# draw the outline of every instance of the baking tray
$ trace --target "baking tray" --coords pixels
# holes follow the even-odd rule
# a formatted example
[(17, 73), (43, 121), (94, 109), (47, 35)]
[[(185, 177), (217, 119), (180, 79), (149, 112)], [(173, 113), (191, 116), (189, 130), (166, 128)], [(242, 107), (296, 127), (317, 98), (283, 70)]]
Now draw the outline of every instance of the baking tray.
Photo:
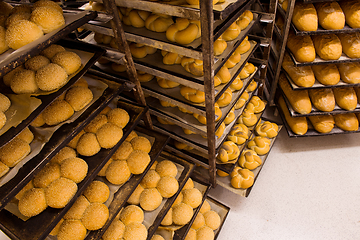
[[(83, 68), (74, 76), (69, 80), (67, 84), (55, 92), (48, 95), (40, 95), (33, 98), (40, 99), (41, 103), (35, 110), (30, 113), (30, 115), (19, 124), (10, 128), (4, 133), (0, 136), (0, 147), (4, 145), (16, 136), (36, 118), (44, 109), (58, 97), (70, 88), (78, 79), (82, 77), (91, 66), (101, 57), (104, 52), (102, 48), (91, 46), (90, 44), (82, 43), (77, 41), (66, 39), (68, 40), (61, 40), (56, 43), (65, 47), (65, 48), (77, 50), (93, 54), (91, 58), (87, 62)], [(12, 94), (11, 88), (7, 87), (1, 82), (0, 85), (2, 94)]]
[(9, 50), (4, 53), (0, 56), (0, 77), (4, 76), (7, 73), (18, 66), (22, 64), (30, 58), (37, 55), (44, 49), (51, 44), (56, 42), (63, 38), (74, 30), (81, 26), (90, 20), (94, 19), (98, 16), (96, 12), (92, 12), (86, 11), (74, 13), (74, 11), (68, 12), (64, 9), (64, 15), (65, 19), (68, 19), (65, 26), (59, 29), (47, 34), (35, 41), (15, 51), (13, 50)]
[[(76, 121), (63, 124), (49, 140), (47, 144), (44, 145), (39, 153), (24, 165), (12, 179), (0, 187), (0, 197), (1, 201), (0, 210), (18, 193), (47, 162), (79, 132), (83, 129), (85, 125), (101, 111), (111, 101), (123, 91), (128, 91), (133, 88), (133, 84), (123, 80), (123, 84), (115, 84), (109, 81), (89, 75), (85, 75), (105, 82), (109, 87), (104, 91), (103, 95), (84, 111), (81, 116), (76, 119)], [(72, 134), (68, 135), (70, 131)]]
[[(137, 186), (156, 160), (160, 158), (160, 156), (164, 156), (163, 150), (165, 146), (169, 139), (168, 137), (164, 135), (154, 131), (138, 126), (134, 128), (136, 132), (155, 138), (152, 148), (149, 154), (151, 159), (151, 161), (145, 170), (143, 174), (134, 175), (124, 184), (123, 184), (115, 194), (113, 199), (109, 206), (109, 217), (107, 221), (104, 226), (100, 229), (95, 231), (90, 231), (86, 238), (87, 240), (94, 239), (101, 239), (102, 236), (106, 231), (114, 219), (120, 211), (128, 203), (126, 203), (128, 199)], [(193, 168), (192, 164), (187, 163), (177, 158), (176, 161), (185, 167), (181, 176), (181, 181), (184, 181), (184, 178), (188, 177)]]

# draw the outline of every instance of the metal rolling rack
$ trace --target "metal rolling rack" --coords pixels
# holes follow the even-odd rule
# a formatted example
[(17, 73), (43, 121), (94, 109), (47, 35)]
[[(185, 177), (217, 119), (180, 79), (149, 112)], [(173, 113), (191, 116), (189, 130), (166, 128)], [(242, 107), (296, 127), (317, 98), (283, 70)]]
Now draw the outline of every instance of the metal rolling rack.
[[(314, 61), (302, 63), (298, 62), (288, 48), (286, 47), (289, 31), (293, 31), (295, 35), (299, 36), (312, 35), (321, 35), (328, 34), (349, 33), (360, 32), (360, 29), (354, 29), (345, 24), (344, 29), (334, 30), (325, 30), (319, 25), (317, 31), (299, 31), (291, 21), (295, 5), (296, 0), (290, 0), (286, 11), (277, 3), (277, 16), (284, 19), (282, 30), (275, 24), (274, 27), (274, 33), (275, 37), (271, 49), (271, 54), (269, 60), (270, 66), (268, 70), (268, 75), (266, 83), (270, 91), (265, 93), (267, 94), (270, 105), (276, 105), (276, 99), (278, 95), (283, 94), (278, 88), (278, 81), (280, 74), (284, 74), (290, 85), (293, 90), (305, 90), (325, 88), (352, 87), (359, 87), (360, 84), (354, 84), (346, 83), (341, 80), (337, 85), (324, 85), (315, 80), (314, 86), (308, 87), (299, 87), (292, 81), (290, 77), (281, 67), (285, 53), (289, 54), (293, 62), (296, 67), (326, 64), (333, 64), (351, 62), (359, 62), (360, 58), (349, 58), (343, 53), (338, 60), (323, 60), (317, 55)], [(285, 97), (284, 98), (290, 114), (293, 117), (304, 117), (318, 115), (331, 115), (355, 112), (359, 112), (359, 105), (352, 111), (343, 110), (337, 104), (332, 112), (323, 112), (313, 107), (311, 112), (308, 114), (300, 114), (295, 112)], [(345, 131), (335, 126), (333, 130), (329, 133), (320, 133), (311, 128), (311, 124), (308, 120), (309, 129), (307, 133), (303, 135), (294, 134), (286, 122), (281, 111), (280, 114), (283, 119), (284, 124), (290, 137), (313, 136), (320, 136), (332, 134), (337, 134), (352, 133), (355, 131)], [(299, 2), (309, 3), (328, 2), (330, 0), (325, 0), (321, 1), (317, 0), (304, 0)], [(358, 130), (354, 132), (360, 132)]]
[[(220, 95), (230, 84), (230, 83), (219, 91), (214, 87), (214, 76), (223, 64), (230, 56), (233, 50), (225, 56), (223, 62), (215, 62), (213, 51), (213, 42), (247, 9), (251, 9), (257, 17), (255, 26), (249, 35), (249, 40), (255, 40), (255, 45), (248, 59), (258, 67), (258, 71), (254, 78), (259, 83), (260, 87), (258, 91), (262, 94), (263, 85), (265, 78), (275, 17), (276, 7), (277, 1), (272, 1), (265, 3), (253, 0), (245, 1), (231, 1), (232, 3), (223, 10), (216, 10), (210, 2), (206, 1), (200, 1), (200, 5), (198, 9), (171, 5), (160, 2), (137, 0), (133, 1), (115, 0), (117, 6), (130, 8), (202, 21), (201, 22), (201, 38), (197, 47), (182, 46), (162, 39), (154, 32), (151, 33), (151, 37), (145, 33), (141, 34), (131, 31), (131, 27), (123, 26), (127, 40), (164, 50), (178, 53), (185, 56), (197, 59), (203, 59), (204, 72), (204, 76), (200, 79), (192, 77), (182, 76), (167, 69), (163, 69), (157, 66), (152, 66), (142, 60), (134, 59), (136, 69), (150, 74), (177, 82), (205, 92), (205, 105), (200, 108), (188, 103), (177, 101), (177, 104), (190, 110), (197, 111), (208, 119), (205, 132), (207, 136), (207, 151), (210, 181), (215, 187), (216, 183), (216, 163), (215, 159), (218, 148), (216, 141), (215, 132), (220, 124), (210, 119), (215, 119), (215, 113), (214, 104)], [(102, 24), (98, 24), (94, 22), (90, 22), (83, 27), (90, 30), (104, 34), (115, 36), (109, 27)], [(157, 98), (163, 98), (170, 102), (175, 100), (163, 93), (157, 93)], [(243, 36), (233, 47), (237, 47), (245, 36)], [(144, 91), (152, 93), (144, 84)], [(238, 68), (238, 74), (244, 65), (244, 64)], [(226, 115), (231, 108), (222, 114)], [(235, 78), (235, 74), (231, 81)]]

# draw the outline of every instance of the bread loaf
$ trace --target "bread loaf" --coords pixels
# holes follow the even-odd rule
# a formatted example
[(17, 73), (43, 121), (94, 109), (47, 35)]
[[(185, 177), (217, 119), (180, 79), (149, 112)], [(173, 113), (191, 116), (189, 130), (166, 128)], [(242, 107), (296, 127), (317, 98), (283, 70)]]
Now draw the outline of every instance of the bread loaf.
[(232, 160), (236, 159), (240, 154), (240, 151), (238, 147), (234, 142), (230, 141), (225, 141), (219, 151), (218, 156), (217, 154), (217, 159), (225, 163)]
[(201, 103), (205, 101), (205, 93), (201, 91), (194, 89), (193, 89), (189, 87), (183, 86), (180, 91), (181, 95), (186, 99), (192, 102), (197, 103)]
[(166, 36), (169, 41), (176, 42), (180, 44), (185, 45), (189, 44), (201, 36), (201, 32), (200, 21), (196, 20), (191, 20), (183, 18), (177, 18), (175, 23), (170, 26), (169, 27), (166, 31)]
[(226, 90), (220, 97), (217, 101), (216, 103), (220, 106), (218, 107), (224, 107), (230, 104), (232, 99), (232, 92), (230, 88), (227, 88)]
[(318, 27), (318, 18), (316, 10), (313, 4), (311, 3), (308, 4), (304, 3), (297, 2), (296, 1), (295, 6), (293, 11), (292, 22), (298, 30), (303, 31), (316, 31)]
[(248, 41), (248, 37), (247, 35), (244, 39), (236, 49), (235, 52), (240, 53), (238, 54), (243, 54), (248, 51), (250, 50), (251, 46), (250, 42)]
[(226, 66), (222, 66), (224, 67), (221, 67), (217, 74), (214, 77), (214, 86), (218, 86), (218, 85), (226, 83), (230, 81), (231, 79), (231, 74)]
[(145, 22), (151, 13), (146, 11), (140, 10), (136, 10), (134, 9), (132, 10), (126, 14), (123, 15), (123, 19), (122, 20), (125, 25), (134, 26), (132, 27), (140, 28), (145, 26)]
[(356, 108), (357, 104), (357, 98), (355, 90), (352, 88), (334, 88), (333, 90), (336, 102), (338, 106), (346, 110), (353, 110)]
[(348, 25), (352, 28), (360, 28), (360, 2), (356, 0), (342, 0), (344, 1), (339, 1), (339, 3), (345, 15), (345, 20)]
[(231, 41), (238, 37), (241, 31), (240, 27), (235, 23), (237, 22), (233, 22), (225, 31), (221, 36), (222, 36), (222, 40), (223, 39), (226, 41)]
[(357, 131), (359, 128), (359, 122), (355, 114), (353, 113), (348, 113), (344, 114), (338, 114), (334, 115), (335, 125), (345, 131)]
[(322, 35), (316, 35), (312, 36), (312, 38), (316, 52), (317, 53), (319, 57), (325, 60), (335, 60), (339, 59), (342, 53), (342, 43), (341, 43), (339, 38), (334, 34), (324, 34)]
[(248, 77), (256, 70), (255, 66), (251, 63), (248, 63), (248, 61), (240, 72), (239, 74), (240, 78), (240, 79), (244, 79)]
[(227, 44), (225, 40), (220, 36), (214, 43), (214, 55), (217, 56), (221, 55), (225, 50), (227, 48)]
[(328, 85), (336, 85), (340, 80), (340, 74), (338, 69), (336, 65), (332, 64), (328, 64), (324, 65), (320, 64), (322, 65), (312, 65), (311, 67), (316, 78), (321, 84)]
[(224, 66), (226, 66), (228, 68), (232, 68), (237, 65), (236, 64), (240, 62), (241, 58), (241, 55), (235, 51), (228, 59), (225, 63)]
[(307, 66), (295, 67), (289, 55), (289, 54), (286, 53), (283, 60), (282, 65), (283, 69), (285, 70), (295, 84), (301, 87), (311, 87), (315, 83), (315, 79), (314, 74), (310, 66)]
[(244, 30), (250, 23), (253, 19), (253, 13), (249, 10), (245, 10), (240, 16), (237, 20), (236, 23), (240, 28), (242, 30)]
[(356, 32), (354, 33), (338, 34), (338, 36), (341, 41), (342, 46), (342, 50), (348, 57), (353, 58), (360, 58), (360, 33)]
[(293, 32), (289, 32), (287, 44), (287, 46), (290, 50), (298, 62), (311, 62), (315, 60), (316, 55), (314, 46), (310, 36), (307, 35), (303, 36), (296, 36)]
[(166, 31), (170, 25), (171, 25), (174, 23), (171, 17), (171, 16), (166, 15), (162, 14), (151, 14), (150, 16), (146, 18), (145, 23), (145, 27), (149, 30), (156, 32), (166, 32)]
[(327, 88), (323, 89), (311, 89), (309, 90), (309, 94), (311, 101), (315, 108), (316, 108), (321, 111), (328, 112), (333, 111), (335, 106), (335, 98), (333, 92), (330, 88)]
[(288, 125), (294, 133), (300, 135), (304, 135), (308, 130), (308, 126), (307, 121), (305, 117), (291, 117), (283, 97), (281, 96), (280, 95), (279, 101), (279, 105), (284, 115), (286, 121)]
[(162, 50), (161, 53), (163, 57), (163, 63), (167, 65), (181, 64), (181, 63), (183, 56), (178, 54), (179, 53), (168, 52), (164, 50)]
[(334, 122), (334, 117), (331, 115), (317, 115), (313, 116), (309, 116), (309, 119), (314, 128), (317, 132), (324, 133), (329, 133), (334, 128), (335, 120)]
[(360, 63), (358, 62), (350, 62), (348, 63), (341, 63), (336, 66), (338, 67), (340, 74), (342, 82), (343, 81), (347, 83), (353, 84), (357, 84), (360, 83)]
[(343, 29), (345, 25), (345, 16), (340, 6), (337, 2), (332, 2), (315, 3), (315, 7), (318, 15), (319, 23), (323, 28), (328, 30)]
[(284, 75), (281, 75), (279, 79), (279, 84), (281, 88), (292, 107), (295, 111), (301, 114), (306, 114), (310, 113), (312, 108), (309, 96), (307, 90), (299, 90), (295, 91), (291, 89), (291, 87), (288, 82)]

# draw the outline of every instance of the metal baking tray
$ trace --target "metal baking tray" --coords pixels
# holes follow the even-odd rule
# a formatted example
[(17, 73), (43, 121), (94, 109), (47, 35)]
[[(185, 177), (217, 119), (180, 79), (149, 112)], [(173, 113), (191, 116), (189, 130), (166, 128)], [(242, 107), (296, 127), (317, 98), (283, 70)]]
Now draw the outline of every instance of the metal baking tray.
[[(89, 157), (81, 156), (88, 164), (88, 174), (82, 182), (78, 184), (78, 191), (65, 207), (61, 209), (48, 208), (40, 214), (25, 221), (24, 221), (7, 211), (0, 211), (0, 229), (13, 239), (44, 239), (61, 219), (63, 216), (70, 208), (75, 201), (77, 197), (81, 194), (97, 175), (102, 168), (129, 134), (135, 127), (143, 117), (147, 109), (143, 107), (118, 101), (117, 106), (126, 110), (130, 116), (130, 120), (126, 127), (123, 130), (123, 137), (112, 149), (101, 149), (96, 155)], [(59, 132), (64, 132), (61, 139), (58, 139), (58, 135), (55, 135), (44, 148), (42, 151), (47, 151), (47, 155), (41, 164), (43, 166), (57, 153), (47, 149), (52, 147), (60, 141), (59, 147), (55, 150), (58, 150), (69, 142), (74, 135), (71, 134), (72, 137), (68, 137), (72, 129), (64, 125), (64, 128)], [(40, 170), (38, 165), (26, 166), (26, 165), (22, 168), (26, 175), (26, 173), (30, 175)], [(80, 126), (84, 126), (89, 122), (85, 121), (88, 116), (84, 114), (84, 119), (79, 118), (79, 122), (77, 122)], [(19, 183), (13, 187), (19, 188)], [(40, 152), (39, 158), (44, 155)], [(31, 181), (30, 176), (26, 180)], [(95, 114), (90, 114), (94, 117)], [(97, 114), (100, 111), (96, 111)], [(9, 186), (9, 184), (3, 186)], [(30, 163), (33, 164), (32, 160)], [(39, 223), (44, 223), (40, 225)]]
[[(15, 127), (14, 126), (7, 130), (0, 138), (0, 147), (4, 145), (16, 136), (36, 118), (44, 109), (58, 97), (70, 88), (77, 80), (81, 78), (92, 65), (101, 57), (104, 52), (102, 48), (92, 46), (92, 45), (72, 40), (66, 39), (68, 40), (60, 40), (57, 44), (61, 45), (69, 49), (75, 49), (79, 50), (93, 54), (91, 58), (81, 70), (74, 76), (69, 80), (67, 84), (55, 92), (48, 95), (40, 95), (33, 98), (40, 99), (41, 103), (28, 117)], [(7, 87), (1, 82), (0, 85), (2, 94), (12, 93), (11, 88)]]
[[(154, 131), (141, 127), (135, 127), (135, 131), (155, 138), (150, 154), (151, 161), (143, 173), (138, 175), (134, 175), (124, 184), (123, 184), (115, 194), (113, 199), (109, 206), (109, 217), (107, 221), (104, 226), (100, 229), (95, 231), (90, 231), (85, 240), (95, 239), (101, 239), (102, 236), (106, 231), (111, 224), (114, 219), (118, 214), (122, 208), (126, 206), (128, 199), (132, 193), (141, 181), (151, 167), (155, 161), (161, 158), (167, 158), (167, 155), (163, 151), (164, 148), (169, 139), (168, 137), (164, 135)], [(168, 159), (173, 161), (183, 166), (184, 169), (179, 178), (179, 185), (185, 184), (186, 181), (190, 174), (193, 170), (193, 164), (187, 163), (181, 159), (170, 156)], [(154, 231), (152, 230), (157, 227), (152, 226), (149, 230)], [(168, 200), (174, 201), (176, 197), (174, 198), (169, 198)], [(163, 213), (163, 208), (160, 212)], [(158, 221), (160, 225), (161, 220)], [(169, 205), (166, 203), (166, 207)]]
[[(9, 50), (1, 55), (0, 56), (0, 77), (4, 76), (5, 74), (9, 72), (13, 69), (22, 64), (30, 58), (37, 55), (44, 49), (51, 44), (56, 42), (63, 38), (73, 31), (87, 22), (97, 17), (97, 13), (95, 12), (84, 11), (75, 13), (77, 16), (75, 21), (67, 22), (65, 26), (59, 29), (45, 35), (39, 39), (15, 51), (13, 50)], [(64, 9), (64, 16), (74, 16), (74, 12), (68, 12)]]

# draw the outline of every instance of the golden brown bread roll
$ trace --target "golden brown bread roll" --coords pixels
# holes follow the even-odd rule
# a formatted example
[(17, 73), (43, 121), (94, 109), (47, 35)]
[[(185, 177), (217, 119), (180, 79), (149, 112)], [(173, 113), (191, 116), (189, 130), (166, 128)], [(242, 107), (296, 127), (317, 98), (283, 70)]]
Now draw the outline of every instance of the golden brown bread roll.
[(332, 88), (326, 88), (322, 89), (310, 89), (309, 92), (309, 96), (314, 107), (321, 111), (328, 112), (330, 112), (334, 110), (335, 106), (335, 98), (332, 90), (330, 89)]
[(151, 13), (147, 11), (132, 9), (134, 10), (131, 10), (124, 15), (122, 20), (125, 25), (129, 25), (138, 28), (140, 28), (145, 26), (145, 22)]
[(150, 162), (151, 160), (149, 154), (141, 150), (134, 150), (129, 156), (126, 160), (131, 173), (135, 174), (139, 174), (143, 173), (146, 168)]
[(83, 239), (86, 237), (87, 231), (83, 224), (80, 220), (76, 220), (70, 219), (68, 220), (64, 220), (64, 221), (61, 225), (59, 231), (57, 235), (57, 239), (62, 240), (70, 240)]
[(315, 8), (313, 4), (311, 3), (305, 3), (297, 2), (296, 1), (295, 6), (293, 11), (292, 22), (299, 31), (316, 31), (318, 27), (318, 16)]
[(63, 11), (60, 5), (57, 5), (59, 4), (55, 2), (50, 0), (38, 0), (40, 1), (36, 1), (33, 5), (33, 8), (44, 7), (50, 7), (54, 8), (61, 13), (63, 13)]
[(168, 160), (164, 160), (160, 162), (156, 165), (156, 171), (161, 177), (170, 176), (174, 177), (176, 176), (178, 171), (175, 164), (172, 162)]
[(225, 50), (227, 48), (227, 44), (225, 40), (220, 36), (214, 43), (214, 55), (217, 56), (221, 55)]
[(313, 43), (317, 54), (321, 58), (325, 60), (335, 60), (339, 59), (341, 55), (343, 50), (342, 48), (342, 44), (336, 34), (324, 34), (322, 35), (316, 35), (312, 36)]
[(241, 28), (239, 26), (236, 22), (233, 22), (225, 31), (221, 36), (223, 40), (227, 41), (231, 41), (238, 37), (241, 31)]
[(76, 193), (78, 188), (76, 183), (75, 182), (71, 180), (66, 178), (61, 177), (50, 183), (45, 189), (46, 203), (47, 201), (48, 206), (52, 207), (53, 208), (62, 208), (66, 206), (67, 204), (72, 198)]
[(175, 177), (167, 176), (165, 177), (161, 177), (156, 187), (159, 192), (163, 198), (169, 198), (173, 196), (178, 190), (179, 188), (179, 184), (176, 178)]
[(25, 68), (31, 70), (36, 71), (42, 67), (50, 63), (50, 60), (46, 57), (41, 55), (37, 55), (37, 56), (31, 58), (25, 62)]
[(261, 98), (257, 96), (253, 96), (250, 101), (246, 107), (247, 109), (251, 109), (254, 113), (259, 113), (263, 111), (264, 111), (265, 107), (266, 107), (264, 102)]
[(243, 169), (239, 167), (235, 167), (231, 174), (230, 173), (231, 179), (231, 185), (235, 188), (242, 188), (246, 189), (252, 186), (254, 182), (254, 173), (251, 171), (247, 169)]
[(48, 58), (49, 59), (50, 59), (56, 55), (58, 53), (64, 51), (66, 51), (66, 49), (60, 45), (56, 44), (53, 44), (51, 45), (42, 51), (40, 54)]
[(140, 205), (143, 210), (148, 211), (152, 211), (156, 209), (160, 206), (161, 203), (163, 198), (162, 197), (158, 190), (155, 188), (147, 188), (149, 189), (144, 189), (140, 195)]
[(84, 129), (86, 133), (87, 132), (96, 133), (98, 129), (108, 122), (106, 115), (102, 114), (99, 114), (86, 125)]
[(140, 185), (142, 184), (139, 184), (128, 199), (127, 202), (130, 204), (139, 205), (140, 201), (140, 196), (142, 192), (145, 189)]
[(6, 33), (6, 31), (4, 27), (0, 25), (0, 54), (1, 54), (8, 50), (9, 48), (9, 47), (5, 39)]
[(315, 130), (321, 133), (330, 133), (333, 128), (335, 123), (334, 118), (332, 115), (317, 115), (313, 116), (309, 116), (309, 119)]
[(109, 122), (100, 127), (96, 133), (96, 137), (101, 147), (104, 148), (108, 149), (113, 147), (119, 142), (123, 135), (123, 133), (122, 128), (110, 122)]
[(228, 68), (232, 68), (232, 67), (236, 66), (236, 64), (240, 62), (241, 58), (241, 55), (235, 51), (229, 58), (225, 63), (224, 66)]
[(340, 5), (345, 15), (345, 20), (348, 25), (352, 28), (360, 28), (360, 2), (356, 0), (347, 0), (345, 1), (340, 1), (338, 2)]
[(264, 123), (260, 123), (256, 126), (255, 131), (257, 135), (265, 137), (272, 138), (276, 137), (278, 134), (278, 125), (275, 123), (274, 123), (267, 121), (262, 122)]
[(156, 52), (157, 50), (158, 49), (139, 43), (130, 43), (129, 46), (132, 56), (136, 58), (143, 58), (147, 56), (148, 54), (152, 54)]
[(147, 229), (143, 224), (139, 223), (132, 223), (126, 226), (125, 225), (125, 230), (124, 232), (123, 239), (132, 240), (146, 240), (147, 238), (147, 233), (148, 235)]
[(307, 35), (303, 36), (296, 36), (293, 32), (289, 32), (287, 44), (286, 46), (288, 47), (298, 62), (311, 62), (315, 60), (316, 54), (313, 42), (310, 36)]
[(357, 131), (359, 127), (359, 122), (355, 114), (353, 113), (348, 113), (344, 114), (338, 114), (334, 115), (335, 125), (345, 131)]
[(357, 84), (360, 83), (360, 63), (356, 62), (350, 62), (348, 63), (343, 63), (337, 64), (338, 69), (340, 73), (341, 79), (343, 81), (347, 83), (353, 84)]
[(240, 151), (237, 145), (232, 141), (225, 141), (220, 149), (218, 153), (217, 159), (221, 160), (220, 161), (225, 163), (229, 161), (233, 160), (239, 156), (240, 155)]
[(65, 69), (58, 65), (58, 64), (51, 63), (42, 67), (37, 71), (36, 70), (35, 79), (36, 83), (39, 88), (44, 91), (50, 91), (55, 90), (63, 86), (67, 83), (68, 79), (68, 75), (65, 70)]
[(195, 59), (187, 57), (183, 57), (181, 61), (181, 66), (188, 72), (196, 76), (203, 76), (204, 73), (203, 68), (203, 61), (198, 59)]
[(241, 79), (239, 75), (238, 74), (231, 84), (229, 88), (234, 92), (234, 91), (238, 91), (242, 89), (243, 85), (243, 81)]
[(328, 30), (343, 29), (345, 24), (345, 16), (340, 6), (336, 1), (332, 2), (314, 3), (318, 15), (319, 23), (323, 28)]
[(353, 33), (339, 34), (337, 35), (341, 41), (342, 46), (342, 50), (348, 57), (353, 58), (360, 58), (360, 33), (357, 32)]
[(357, 106), (357, 98), (355, 90), (352, 88), (334, 88), (333, 90), (336, 102), (338, 106), (346, 110), (354, 110)]
[(22, 69), (16, 72), (11, 80), (10, 85), (12, 91), (17, 94), (36, 93), (39, 89), (36, 80), (36, 78), (35, 71), (32, 70)]
[(256, 124), (257, 120), (257, 118), (253, 111), (250, 109), (244, 109), (242, 113), (239, 118), (238, 117), (237, 123), (241, 124), (245, 124), (248, 127), (254, 126)]
[(119, 219), (125, 226), (131, 223), (142, 223), (144, 220), (144, 214), (143, 210), (139, 207), (134, 205), (128, 205), (120, 212), (120, 216)]
[(285, 117), (285, 119), (291, 129), (294, 133), (299, 135), (303, 135), (307, 132), (308, 128), (308, 126), (307, 121), (305, 117), (291, 117), (286, 105), (286, 104), (282, 96), (280, 96), (279, 101), (279, 105)]
[(203, 92), (189, 87), (183, 86), (182, 88), (181, 86), (180, 94), (186, 99), (192, 102), (197, 103), (201, 103), (205, 101), (205, 93)]
[(94, 202), (89, 205), (86, 209), (82, 216), (81, 221), (87, 230), (97, 230), (103, 227), (109, 217), (109, 211), (106, 205), (102, 203)]
[(153, 169), (150, 169), (143, 178), (140, 183), (143, 188), (156, 188), (156, 187), (158, 183), (161, 178), (159, 174)]
[(166, 31), (170, 25), (171, 25), (174, 23), (171, 17), (171, 16), (166, 15), (162, 14), (152, 14), (146, 18), (145, 23), (145, 27), (149, 30), (156, 32), (166, 32)]
[(245, 168), (251, 170), (255, 169), (261, 165), (262, 164), (262, 160), (261, 159), (255, 151), (250, 149), (247, 149), (242, 152), (238, 161), (239, 165), (243, 168)]
[(164, 78), (162, 78), (157, 76), (156, 78), (157, 80), (158, 85), (162, 88), (165, 88), (166, 89), (178, 87), (181, 84)]
[(76, 219), (80, 220), (83, 214), (86, 209), (90, 204), (90, 203), (86, 198), (85, 196), (81, 195), (80, 195), (72, 206), (69, 210), (64, 216), (63, 218), (67, 220), (68, 219)]
[(191, 219), (193, 215), (193, 208), (187, 204), (183, 203), (179, 203), (172, 208), (172, 215), (173, 223), (181, 226), (187, 224)]
[(70, 104), (64, 100), (56, 100), (49, 105), (43, 112), (43, 117), (46, 124), (50, 126), (56, 125), (67, 120), (68, 119), (74, 114), (74, 111)]
[(235, 50), (235, 52), (240, 53), (238, 54), (243, 54), (248, 51), (250, 50), (251, 46), (250, 42), (248, 40), (248, 36), (246, 36), (242, 42), (240, 44)]
[(55, 163), (48, 163), (33, 179), (33, 181), (34, 187), (45, 188), (52, 183), (52, 182), (61, 177), (61, 172), (60, 165)]
[(314, 74), (317, 80), (321, 83), (325, 85), (333, 85), (337, 84), (340, 80), (340, 75), (339, 70), (335, 64), (324, 64), (326, 65), (321, 64), (319, 65), (312, 65), (311, 67)]
[(220, 107), (224, 107), (230, 104), (232, 99), (232, 92), (230, 88), (227, 88), (225, 91), (219, 98), (216, 102), (219, 106)]
[(155, 76), (141, 71), (137, 71), (137, 76), (140, 82), (147, 82), (151, 81), (154, 77)]
[(8, 110), (11, 105), (11, 102), (9, 98), (5, 95), (1, 93), (0, 94), (0, 111), (5, 112)]
[(221, 84), (223, 84), (229, 82), (231, 79), (231, 74), (227, 66), (223, 65), (218, 72), (214, 77), (214, 85), (215, 87)]
[(81, 66), (81, 59), (75, 52), (67, 51), (63, 51), (56, 54), (55, 54), (53, 58), (51, 58), (51, 62), (57, 64), (63, 68), (66, 72), (69, 75), (73, 74), (77, 71), (78, 71)]
[(212, 210), (205, 212), (204, 214), (205, 222), (206, 226), (207, 226), (213, 230), (215, 230), (219, 228), (221, 223), (221, 219), (219, 215), (216, 211)]
[(34, 8), (31, 14), (30, 21), (34, 22), (36, 24), (41, 28), (44, 33), (49, 33), (65, 25), (65, 20), (62, 13), (56, 9), (52, 7), (46, 6), (40, 6), (42, 7), (38, 7)]
[(290, 77), (293, 82), (297, 85), (301, 87), (311, 87), (315, 83), (315, 79), (313, 71), (310, 66), (304, 66), (296, 67), (292, 61), (290, 56), (286, 53), (283, 60), (282, 65), (283, 68)]
[(205, 225), (205, 219), (203, 214), (202, 213), (198, 213), (194, 221), (193, 220), (193, 225), (192, 223), (191, 228), (196, 230), (200, 228)]
[(312, 108), (310, 99), (307, 90), (298, 90), (296, 91), (292, 90), (292, 89), (284, 75), (281, 75), (279, 79), (279, 84), (281, 88), (292, 107), (295, 111), (301, 114), (306, 114), (310, 113)]
[(256, 70), (255, 66), (251, 63), (248, 63), (248, 61), (240, 72), (239, 75), (241, 79), (244, 79), (248, 77)]
[(235, 108), (233, 107), (226, 116), (224, 120), (224, 123), (227, 125), (234, 121), (235, 119)]
[(196, 208), (201, 204), (202, 200), (202, 193), (196, 188), (189, 188), (187, 189), (183, 189), (182, 192), (183, 198), (182, 202), (188, 205), (193, 208)]
[(32, 188), (24, 193), (23, 197), (19, 200), (18, 207), (20, 213), (27, 217), (32, 217), (37, 215), (46, 209), (48, 205), (47, 206), (47, 201), (45, 193), (43, 188)]
[(179, 53), (168, 52), (164, 50), (162, 50), (161, 53), (163, 57), (163, 63), (167, 65), (181, 64), (181, 63), (183, 56), (178, 54)]
[(109, 122), (114, 124), (121, 128), (124, 128), (128, 123), (130, 119), (130, 117), (126, 110), (119, 108), (115, 108), (110, 110), (106, 113), (106, 116)]
[(249, 99), (249, 95), (247, 91), (244, 91), (237, 102), (236, 101), (235, 108), (236, 110), (239, 109), (244, 106), (244, 105), (247, 101)]
[(43, 36), (43, 33), (41, 29), (34, 23), (30, 21), (26, 20), (20, 20), (13, 24), (9, 26), (9, 27), (6, 31), (5, 39), (8, 46), (13, 49), (18, 49), (38, 39)]
[(269, 152), (270, 148), (271, 141), (269, 138), (260, 136), (257, 136), (248, 142), (247, 147), (252, 150), (253, 150), (259, 155), (264, 155)]
[(94, 133), (85, 133), (83, 134), (82, 134), (78, 141), (78, 144), (76, 145), (76, 149), (79, 154), (85, 156), (92, 156), (99, 152), (101, 148), (101, 147)]
[(177, 18), (175, 23), (168, 27), (166, 31), (166, 36), (169, 41), (176, 42), (182, 45), (186, 45), (189, 44), (201, 36), (201, 32), (200, 21), (196, 20), (191, 20), (183, 18)]
[(30, 145), (26, 142), (23, 140), (18, 138), (14, 138), (14, 139), (7, 143), (3, 146), (0, 149), (0, 161), (9, 167), (13, 167), (22, 160), (30, 153), (31, 149)]
[[(19, 200), (22, 198), (26, 191), (28, 191), (30, 189), (34, 188), (33, 181), (28, 182), (16, 195), (15, 197), (18, 201)], [(5, 164), (0, 163), (3, 165)]]
[(125, 230), (125, 225), (119, 220), (115, 219), (111, 224), (103, 235), (102, 238), (104, 240), (120, 239), (123, 237)]
[(140, 150), (144, 151), (148, 153), (150, 153), (151, 149), (151, 143), (146, 137), (140, 136), (136, 136), (138, 137), (134, 137), (130, 142), (132, 146), (133, 150)]
[(249, 10), (245, 10), (239, 17), (236, 21), (236, 24), (241, 28), (239, 29), (244, 30), (250, 23), (253, 19), (253, 13)]

